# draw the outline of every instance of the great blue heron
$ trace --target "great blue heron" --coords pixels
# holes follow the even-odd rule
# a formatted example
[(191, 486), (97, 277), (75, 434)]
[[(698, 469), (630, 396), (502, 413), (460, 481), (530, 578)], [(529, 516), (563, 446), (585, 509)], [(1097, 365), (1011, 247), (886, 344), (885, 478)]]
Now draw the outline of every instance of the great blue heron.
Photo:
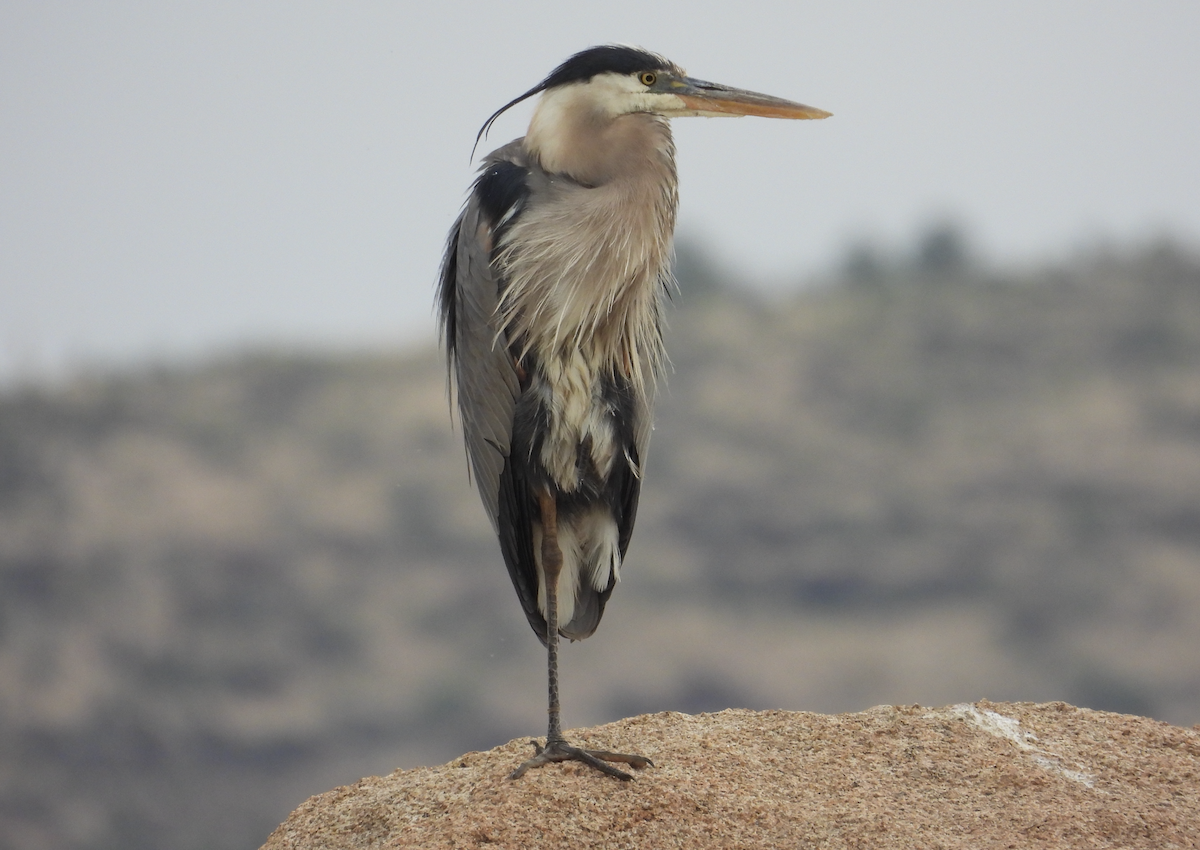
[(566, 744), (560, 726), (557, 660), (558, 638), (583, 639), (594, 633), (616, 581), (633, 529), (650, 429), (655, 377), (662, 365), (661, 300), (670, 279), (669, 266), (678, 195), (673, 142), (667, 118), (750, 115), (797, 119), (825, 118), (830, 113), (786, 100), (693, 79), (663, 57), (629, 46), (600, 46), (573, 55), (536, 86), (498, 110), (483, 125), (475, 144), (501, 113), (533, 95), (541, 95), (526, 135), (487, 155), (468, 200), (449, 237), (438, 288), (442, 334), (456, 386), (462, 428), (474, 478), (526, 617), (548, 652), (549, 724), (546, 744), (510, 775), (554, 761), (578, 760), (620, 779), (632, 778), (607, 761), (641, 768), (652, 763), (642, 756), (579, 749)]

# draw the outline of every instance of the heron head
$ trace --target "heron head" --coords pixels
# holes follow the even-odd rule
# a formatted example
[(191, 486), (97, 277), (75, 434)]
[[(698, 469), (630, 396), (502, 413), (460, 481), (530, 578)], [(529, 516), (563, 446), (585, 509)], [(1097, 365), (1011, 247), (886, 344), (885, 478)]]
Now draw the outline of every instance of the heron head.
[(477, 136), (477, 144), (496, 119), (508, 109), (534, 95), (543, 95), (539, 111), (575, 116), (585, 113), (599, 120), (611, 120), (625, 114), (646, 113), (672, 118), (692, 116), (725, 117), (749, 115), (789, 119), (821, 119), (831, 116), (829, 112), (784, 99), (688, 77), (683, 69), (663, 57), (640, 48), (617, 45), (607, 45), (586, 49), (566, 60), (539, 84), (504, 106), (487, 120)]

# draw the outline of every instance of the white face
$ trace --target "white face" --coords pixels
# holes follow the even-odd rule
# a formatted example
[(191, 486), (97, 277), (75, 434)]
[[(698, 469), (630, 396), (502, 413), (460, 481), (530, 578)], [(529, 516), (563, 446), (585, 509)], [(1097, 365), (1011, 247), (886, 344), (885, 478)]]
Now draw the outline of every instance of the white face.
[(648, 85), (636, 74), (603, 73), (593, 77), (587, 82), (568, 85), (544, 93), (537, 111), (559, 116), (597, 113), (609, 119), (625, 114), (642, 112), (671, 116), (695, 114), (686, 107), (682, 99), (672, 94), (650, 91)]

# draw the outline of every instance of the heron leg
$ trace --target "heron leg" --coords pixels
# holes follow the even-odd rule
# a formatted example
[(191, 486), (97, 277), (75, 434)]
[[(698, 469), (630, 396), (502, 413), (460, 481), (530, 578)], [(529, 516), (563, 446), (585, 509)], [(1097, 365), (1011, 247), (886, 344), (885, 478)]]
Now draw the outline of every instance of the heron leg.
[(548, 723), (547, 746), (563, 741), (561, 732), (558, 675), (558, 649), (559, 643), (557, 593), (558, 580), (561, 572), (563, 559), (557, 536), (557, 499), (548, 492), (543, 492), (540, 497), (543, 532), (541, 552), (546, 594), (548, 677)]
[(624, 763), (638, 769), (653, 765), (651, 760), (642, 756), (583, 749), (569, 745), (562, 736), (561, 728), (558, 681), (558, 648), (559, 642), (557, 600), (557, 585), (562, 566), (562, 555), (557, 536), (557, 505), (555, 497), (544, 490), (539, 498), (543, 531), (542, 544), (542, 567), (545, 578), (549, 701), (548, 708), (548, 734), (545, 748), (534, 741), (535, 754), (510, 773), (509, 779), (519, 778), (529, 769), (551, 763), (571, 760), (580, 761), (608, 775), (624, 780), (632, 780), (632, 775), (611, 766), (608, 762)]

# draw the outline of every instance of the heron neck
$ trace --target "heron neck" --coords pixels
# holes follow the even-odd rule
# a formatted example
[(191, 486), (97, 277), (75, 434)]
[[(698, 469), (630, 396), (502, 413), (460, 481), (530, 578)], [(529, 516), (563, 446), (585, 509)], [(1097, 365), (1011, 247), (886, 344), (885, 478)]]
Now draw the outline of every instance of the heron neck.
[(543, 98), (535, 112), (525, 139), (526, 150), (547, 172), (563, 174), (584, 185), (599, 186), (622, 180), (654, 179), (653, 175), (645, 173), (648, 165), (658, 172), (664, 159), (673, 160), (673, 145), (668, 121), (660, 116), (648, 113), (629, 113), (615, 117), (572, 103), (572, 91), (568, 89), (557, 97)]

